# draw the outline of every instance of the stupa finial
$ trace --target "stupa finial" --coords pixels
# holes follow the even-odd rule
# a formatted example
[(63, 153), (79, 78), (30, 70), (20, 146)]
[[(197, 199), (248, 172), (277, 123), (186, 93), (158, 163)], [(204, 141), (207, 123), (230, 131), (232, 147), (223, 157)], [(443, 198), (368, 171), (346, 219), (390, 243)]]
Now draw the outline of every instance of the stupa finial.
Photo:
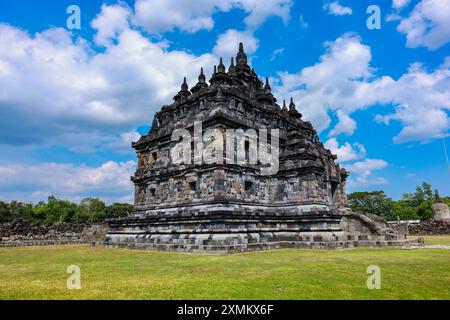
[(218, 72), (220, 73), (224, 73), (225, 71), (225, 65), (223, 63), (223, 59), (221, 56), (220, 59), (218, 67)]
[(295, 106), (293, 98), (291, 96), (290, 100), (289, 111), (296, 111), (296, 106)]
[(200, 73), (198, 79), (199, 83), (205, 83), (206, 81), (206, 76), (205, 78), (203, 67), (201, 67)]

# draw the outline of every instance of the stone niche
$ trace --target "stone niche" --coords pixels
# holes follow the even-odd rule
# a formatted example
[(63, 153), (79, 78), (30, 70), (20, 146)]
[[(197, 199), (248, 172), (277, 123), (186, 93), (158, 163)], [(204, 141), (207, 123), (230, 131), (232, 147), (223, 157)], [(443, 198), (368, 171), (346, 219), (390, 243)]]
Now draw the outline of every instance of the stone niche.
[[(405, 240), (405, 236), (391, 230), (383, 220), (375, 216), (356, 213), (348, 209), (345, 188), (348, 172), (335, 163), (336, 156), (326, 149), (309, 121), (304, 121), (293, 100), (281, 103), (272, 95), (269, 80), (261, 81), (254, 70), (247, 64), (247, 57), (241, 44), (236, 58), (227, 69), (221, 60), (208, 83), (202, 69), (195, 85), (190, 90), (185, 80), (172, 104), (163, 106), (155, 115), (150, 132), (132, 144), (137, 154), (138, 166), (132, 180), (135, 186), (135, 209), (127, 218), (108, 220), (108, 233), (101, 245), (175, 251), (222, 254), (252, 250), (261, 250), (286, 247), (325, 248), (336, 248), (362, 246), (402, 246), (417, 243)], [(178, 141), (171, 138), (176, 129), (183, 129), (192, 136), (198, 132), (204, 139), (189, 141), (185, 144), (191, 147), (191, 161), (175, 164), (173, 157), (185, 157), (184, 151), (177, 151)], [(220, 141), (205, 134), (210, 128), (223, 133), (232, 130), (245, 133), (246, 138), (227, 148), (234, 137), (226, 135), (222, 151)], [(277, 170), (267, 175), (267, 163), (250, 161), (255, 147), (259, 154), (276, 155)], [(209, 151), (223, 152), (223, 163), (201, 162), (205, 154), (197, 151), (203, 145), (213, 146)], [(265, 138), (260, 134), (265, 130), (269, 133)], [(249, 133), (259, 133), (256, 138)]]

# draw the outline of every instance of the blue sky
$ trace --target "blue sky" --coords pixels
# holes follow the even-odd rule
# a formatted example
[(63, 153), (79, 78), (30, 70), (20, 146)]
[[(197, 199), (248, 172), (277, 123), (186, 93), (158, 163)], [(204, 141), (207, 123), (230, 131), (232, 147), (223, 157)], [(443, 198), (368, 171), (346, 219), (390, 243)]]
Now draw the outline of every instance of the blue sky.
[[(278, 100), (294, 97), (297, 107), (320, 132), (321, 140), (338, 156), (343, 166), (352, 172), (347, 191), (381, 190), (397, 200), (405, 192), (411, 192), (424, 180), (445, 195), (450, 195), (450, 177), (444, 153), (443, 142), (447, 144), (450, 126), (450, 3), (445, 0), (316, 1), (298, 0), (214, 0), (182, 1), (178, 0), (96, 1), (43, 1), (19, 0), (0, 3), (0, 199), (10, 200), (39, 201), (51, 194), (76, 201), (87, 196), (98, 196), (109, 202), (132, 201), (132, 186), (129, 180), (135, 165), (135, 156), (129, 143), (148, 131), (154, 113), (164, 104), (170, 103), (185, 75), (192, 87), (202, 65), (209, 74), (221, 55), (227, 61), (236, 51), (238, 42), (243, 41), (253, 66), (261, 77), (269, 77)], [(381, 10), (381, 30), (369, 30), (366, 25), (367, 7), (375, 3)], [(69, 30), (66, 25), (68, 5), (77, 4), (81, 10), (81, 30)]]

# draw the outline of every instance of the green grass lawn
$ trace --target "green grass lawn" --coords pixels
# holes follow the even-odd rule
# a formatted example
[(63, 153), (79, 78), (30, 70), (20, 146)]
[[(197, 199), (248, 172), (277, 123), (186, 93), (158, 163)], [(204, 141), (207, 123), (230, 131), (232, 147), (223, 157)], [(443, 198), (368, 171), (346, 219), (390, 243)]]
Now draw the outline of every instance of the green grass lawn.
[[(155, 252), (93, 247), (86, 245), (68, 245), (64, 246), (9, 248), (0, 248), (0, 299), (450, 299), (450, 250), (434, 249), (406, 250), (364, 249), (333, 251), (288, 249), (284, 250), (239, 254), (228, 256), (211, 256)], [(66, 285), (66, 268), (70, 265), (80, 265), (82, 290), (67, 290)], [(366, 286), (367, 276), (366, 267), (373, 264), (381, 267), (382, 289), (369, 291)]]
[(425, 244), (436, 245), (449, 245), (450, 247), (450, 235), (440, 235), (438, 236), (423, 236), (423, 237), (425, 240)]

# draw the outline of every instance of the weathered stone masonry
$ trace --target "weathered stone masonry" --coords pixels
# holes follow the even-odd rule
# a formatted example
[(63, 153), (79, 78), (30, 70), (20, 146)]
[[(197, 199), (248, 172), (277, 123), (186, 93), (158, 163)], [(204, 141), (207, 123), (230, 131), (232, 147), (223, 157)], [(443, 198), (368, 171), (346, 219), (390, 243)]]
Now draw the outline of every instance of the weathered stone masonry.
[[(233, 58), (227, 72), (221, 58), (208, 84), (202, 68), (196, 85), (189, 90), (185, 79), (172, 104), (165, 106), (155, 115), (150, 132), (132, 145), (137, 151), (138, 167), (132, 179), (135, 186), (135, 210), (128, 218), (109, 220), (109, 232), (104, 243), (112, 245), (164, 250), (225, 253), (285, 246), (308, 247), (335, 247), (365, 245), (394, 245), (403, 243), (399, 236), (389, 231), (386, 224), (382, 221), (352, 212), (346, 208), (345, 183), (348, 172), (335, 163), (336, 156), (324, 147), (310, 122), (303, 120), (292, 99), (288, 107), (284, 101), (280, 106), (272, 94), (269, 82), (262, 82), (248, 64), (242, 43), (234, 63)], [(198, 141), (192, 142), (192, 164), (175, 165), (170, 153), (178, 141), (172, 141), (172, 133), (177, 129), (187, 129), (193, 135), (195, 122), (201, 122), (203, 132), (209, 129), (219, 129), (225, 138), (227, 129), (279, 130), (279, 171), (272, 175), (261, 174), (265, 165), (259, 162), (254, 164), (237, 162), (232, 159), (225, 159), (224, 163), (199, 164), (195, 161), (203, 156), (197, 152)], [(267, 148), (267, 152), (273, 152), (269, 146), (271, 139), (270, 134), (266, 145), (257, 140), (261, 148)], [(256, 146), (250, 140), (244, 144), (246, 153)], [(201, 141), (204, 147), (218, 142), (208, 138)], [(223, 154), (226, 158), (225, 145), (230, 142), (225, 139)]]

